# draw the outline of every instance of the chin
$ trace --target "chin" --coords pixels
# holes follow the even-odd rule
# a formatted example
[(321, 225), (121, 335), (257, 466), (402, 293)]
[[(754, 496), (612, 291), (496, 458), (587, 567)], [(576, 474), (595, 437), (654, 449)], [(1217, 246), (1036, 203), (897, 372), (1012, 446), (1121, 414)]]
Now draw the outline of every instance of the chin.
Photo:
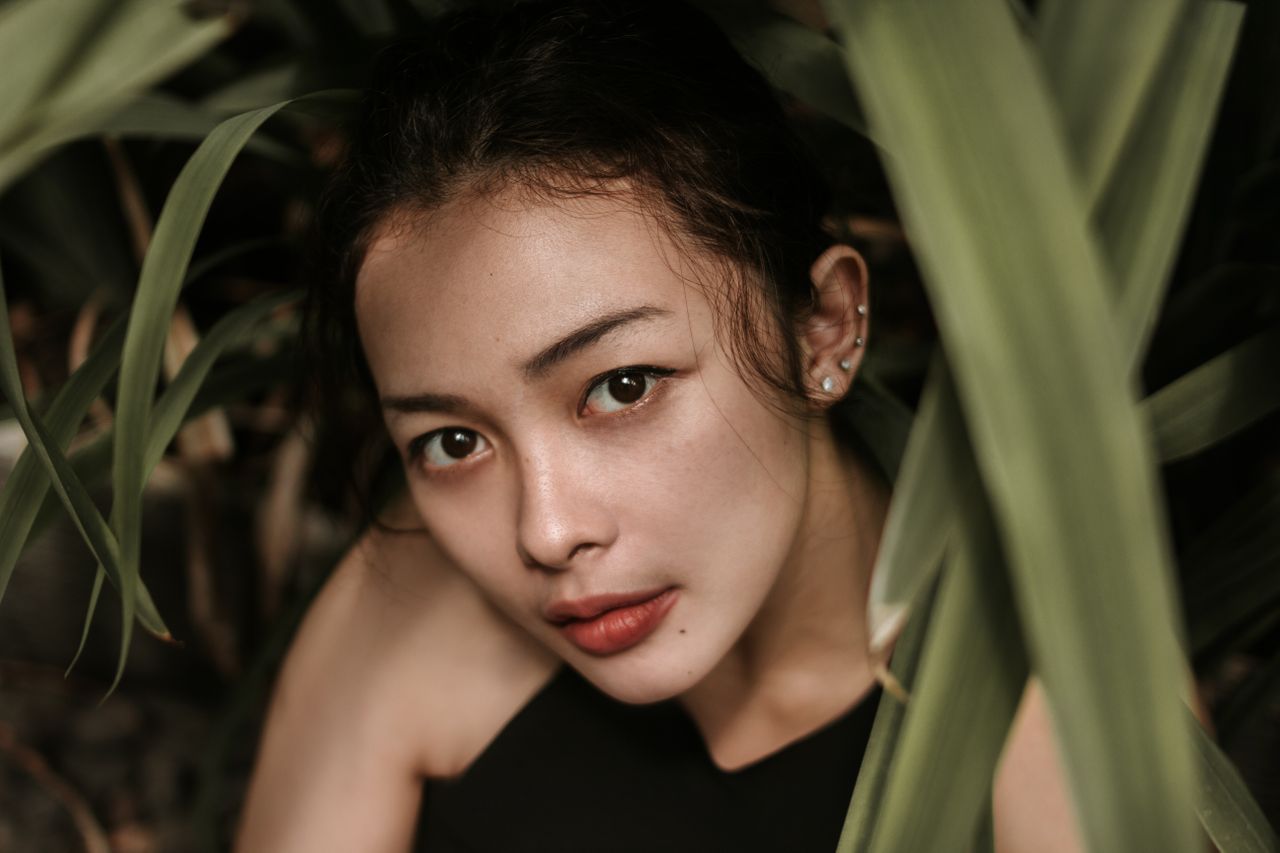
[(600, 690), (616, 700), (628, 704), (647, 704), (671, 699), (686, 692), (702, 680), (711, 668), (695, 662), (686, 650), (658, 649), (639, 649), (600, 659), (578, 654), (567, 661)]

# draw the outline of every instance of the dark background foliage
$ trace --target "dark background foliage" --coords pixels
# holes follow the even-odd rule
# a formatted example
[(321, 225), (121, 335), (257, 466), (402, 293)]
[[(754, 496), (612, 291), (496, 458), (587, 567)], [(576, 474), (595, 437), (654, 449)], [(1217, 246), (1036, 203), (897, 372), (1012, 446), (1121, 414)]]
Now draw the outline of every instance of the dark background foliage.
[[(0, 610), (0, 850), (70, 850), (106, 836), (115, 850), (221, 849), (229, 843), (272, 676), (307, 601), (363, 521), (365, 508), (349, 488), (349, 433), (301, 414), (299, 391), (306, 368), (291, 345), (292, 311), (283, 310), (260, 342), (221, 363), (210, 388), (225, 391), (219, 405), (184, 432), (149, 485), (144, 529), (143, 574), (179, 643), (167, 646), (139, 633), (121, 688), (99, 707), (114, 672), (120, 624), (116, 602), (105, 597), (80, 660), (68, 678), (62, 674), (75, 653), (95, 562), (56, 507), (20, 562)], [(1280, 417), (1273, 413), (1212, 448), (1163, 468), (1197, 675), (1221, 739), (1273, 821), (1280, 822), (1280, 540)], [(152, 223), (197, 139), (132, 135), (76, 141), (48, 157), (0, 195), (0, 252), (25, 391), (37, 401), (64, 381), (88, 331), (126, 310)], [(1280, 321), (1280, 112), (1273, 84), (1280, 79), (1280, 5), (1252, 1), (1190, 225), (1141, 379), (1150, 392)], [(306, 285), (303, 258), (316, 191), (343, 148), (336, 123), (322, 118), (287, 115), (272, 121), (230, 171), (199, 240), (194, 266), (202, 270), (181, 298), (191, 326), (173, 334), (180, 343), (256, 295)], [(231, 38), (160, 86), (174, 127), (180, 107), (192, 127), (207, 130), (220, 115), (302, 92), (359, 85), (372, 54), (392, 37), (429, 26), (444, 3), (265, 0), (232, 8), (241, 21)], [(830, 226), (865, 252), (872, 270), (877, 324), (866, 370), (914, 406), (937, 332), (873, 145), (844, 125), (790, 98), (789, 109), (836, 191)], [(21, 446), (15, 421), (0, 420), (0, 478)], [(815, 4), (777, 3), (782, 12), (812, 24), (821, 17)], [(362, 477), (373, 478), (379, 456), (372, 453)], [(101, 427), (110, 414), (90, 413)]]

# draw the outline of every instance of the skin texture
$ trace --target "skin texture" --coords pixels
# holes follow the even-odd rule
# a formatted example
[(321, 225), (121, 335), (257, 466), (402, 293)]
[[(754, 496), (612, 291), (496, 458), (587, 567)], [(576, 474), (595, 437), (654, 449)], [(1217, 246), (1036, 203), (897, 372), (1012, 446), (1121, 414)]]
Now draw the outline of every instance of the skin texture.
[[(888, 488), (865, 464), (839, 446), (822, 412), (849, 389), (864, 352), (854, 339), (869, 336), (865, 265), (853, 249), (835, 245), (812, 264), (818, 306), (796, 329), (806, 397), (798, 402), (744, 380), (719, 335), (715, 298), (732, 268), (684, 248), (622, 188), (615, 194), (548, 201), (511, 188), (496, 195), (464, 197), (430, 215), (390, 220), (373, 241), (356, 283), (356, 318), (391, 437), (404, 456), (409, 494), (392, 523), (425, 528), (418, 534), (369, 533), (338, 569), (313, 606), (285, 665), (265, 730), (236, 849), (243, 850), (405, 850), (411, 838), (421, 780), (461, 774), (563, 661), (621, 702), (679, 699), (701, 731), (711, 760), (729, 770), (757, 761), (822, 726), (855, 704), (872, 685), (863, 614)], [(996, 788), (997, 843), (1000, 850), (1073, 849), (1043, 702), (1020, 716), (1004, 760), (1017, 774)], [(588, 654), (569, 642), (544, 611), (552, 603), (597, 594), (676, 589), (676, 602), (656, 631), (632, 648), (609, 655)], [(633, 402), (610, 396), (609, 373), (639, 366), (657, 371)], [(549, 349), (574, 331), (628, 312), (631, 319), (579, 346)], [(467, 439), (448, 452), (441, 430)], [(1051, 820), (1017, 820), (1033, 810)]]
[[(711, 676), (720, 693), (744, 690), (803, 655), (815, 686), (864, 645), (858, 611), (847, 606), (831, 613), (832, 595), (863, 598), (884, 496), (857, 476), (824, 477), (837, 452), (826, 419), (783, 414), (784, 399), (766, 398), (744, 380), (716, 336), (716, 318), (704, 291), (720, 267), (689, 262), (665, 233), (623, 196), (541, 201), (512, 192), (465, 199), (427, 220), (390, 229), (373, 243), (358, 278), (355, 309), (393, 442), (404, 452), (410, 494), (434, 541), (509, 619), (621, 702), (651, 702), (690, 692)], [(678, 600), (654, 635), (623, 653), (600, 658), (573, 646), (544, 615), (552, 602), (667, 588), (678, 590)], [(648, 312), (554, 364), (532, 372), (527, 365), (556, 341), (602, 317)], [(866, 319), (855, 316), (813, 328), (814, 372), (849, 379), (831, 360), (854, 355), (849, 333)], [(643, 397), (625, 407), (595, 382), (610, 372), (637, 365), (672, 372), (653, 379)], [(458, 461), (433, 445), (427, 457), (411, 453), (413, 440), (446, 427), (477, 435), (475, 452)], [(402, 411), (424, 396), (461, 397), (444, 411)]]

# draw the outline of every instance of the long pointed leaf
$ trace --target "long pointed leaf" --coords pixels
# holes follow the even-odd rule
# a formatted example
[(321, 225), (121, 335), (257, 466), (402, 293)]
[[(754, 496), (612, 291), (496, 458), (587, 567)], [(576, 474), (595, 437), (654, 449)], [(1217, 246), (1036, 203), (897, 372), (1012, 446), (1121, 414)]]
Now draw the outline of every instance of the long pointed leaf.
[(1186, 374), (1148, 397), (1143, 403), (1161, 459), (1170, 462), (1189, 457), (1251, 425), (1280, 407), (1280, 372), (1274, 368), (1280, 363), (1280, 329), (1260, 333)]
[(1038, 87), (1035, 63), (1006, 9), (996, 1), (867, 0), (832, 10), (874, 135), (889, 151), (888, 172), (920, 257), (1012, 571), (1022, 622), (1054, 712), (1076, 803), (1092, 849), (1194, 851), (1194, 765), (1177, 704), (1182, 677), (1168, 557), (1151, 458), (1131, 402), (1122, 349), (1111, 327), (1111, 283), (1086, 225), (1086, 210), (1047, 95)]
[(145, 458), (153, 395), (168, 325), (199, 233), (212, 199), (233, 159), (254, 132), (267, 118), (283, 107), (282, 103), (226, 120), (202, 143), (179, 175), (160, 216), (143, 266), (125, 340), (120, 371), (113, 456), (113, 527), (120, 547), (120, 589), (128, 618), (136, 592), (139, 574), (142, 493), (146, 475)]
[(1280, 848), (1280, 841), (1247, 789), (1235, 768), (1194, 718), (1188, 713), (1188, 724), (1194, 728), (1194, 741), (1201, 766), (1201, 785), (1198, 815), (1204, 828), (1221, 853), (1276, 853)]
[(911, 604), (916, 601), (942, 561), (948, 538), (953, 532), (958, 513), (959, 459), (970, 453), (962, 437), (964, 429), (954, 388), (938, 353), (921, 397), (914, 426), (909, 434), (900, 474), (896, 482), (872, 577), (868, 608), (872, 656), (878, 656), (893, 642), (909, 612)]
[[(1144, 354), (1190, 208), (1213, 126), (1212, 120), (1226, 80), (1229, 63), (1243, 16), (1243, 6), (1222, 0), (1196, 0), (1183, 15), (1149, 97), (1096, 210), (1095, 221), (1104, 241), (1119, 290), (1120, 326), (1132, 369), (1136, 370)], [(1170, 4), (1166, 3), (1102, 4), (1126, 19), (1146, 14), (1154, 15)]]
[(29, 444), (48, 471), (53, 486), (95, 557), (116, 580), (122, 590), (128, 590), (128, 595), (122, 595), (122, 633), (121, 654), (111, 687), (112, 691), (122, 675), (132, 631), (135, 611), (149, 623), (149, 628), (162, 637), (169, 634), (156, 612), (145, 587), (130, 586), (120, 558), (119, 545), (91, 498), (37, 415), (26, 406), (18, 374), (3, 283), (0, 279), (0, 388), (9, 400), (27, 436)]
[[(961, 494), (965, 496), (963, 524), (958, 525), (939, 588), (917, 679), (875, 826), (871, 851), (952, 851), (961, 847), (961, 840), (974, 838), (982, 822), (983, 806), (991, 801), (992, 779), (1029, 672), (998, 541), (972, 462), (967, 473), (958, 470)], [(920, 802), (929, 803), (928, 819), (921, 819)]]
[[(240, 306), (222, 317), (199, 342), (185, 360), (177, 374), (156, 403), (145, 447), (143, 481), (147, 480), (162, 457), (164, 452), (188, 416), (193, 402), (217, 359), (229, 348), (243, 342), (259, 321), (270, 312), (297, 295), (285, 293), (271, 295)], [(73, 668), (83, 650), (95, 612), (106, 568), (99, 565), (81, 633), (80, 643), (68, 669)]]
[(95, 127), (150, 84), (161, 79), (209, 49), (230, 32), (228, 19), (192, 20), (180, 4), (150, 0), (125, 0), (115, 5), (109, 18), (55, 89), (24, 117), (24, 133), (0, 145), (0, 189), (7, 185), (59, 141), (86, 132)]
[[(35, 451), (29, 446), (15, 463), (0, 492), (0, 599), (2, 599), (17, 561), (23, 550), (50, 485), (49, 475)], [(124, 323), (117, 323), (103, 337), (81, 366), (58, 391), (45, 414), (45, 422), (54, 443), (60, 450), (65, 451), (92, 403), (115, 373), (124, 335)]]
[[(887, 690), (882, 694), (856, 782), (850, 806), (837, 848), (837, 853), (865, 853), (869, 849), (877, 817), (880, 812), (886, 782), (898, 743), (907, 706)], [(905, 625), (894, 646), (890, 672), (897, 681), (910, 689), (916, 680), (927, 631), (936, 599), (936, 584), (932, 584), (912, 610)]]
[(1069, 145), (1074, 153), (1087, 195), (1096, 198), (1114, 170), (1123, 144), (1156, 73), (1161, 58), (1169, 52), (1177, 22), (1189, 3), (1185, 0), (1150, 0), (1119, 4), (1097, 0), (1045, 0), (1037, 24), (1037, 42), (1046, 77), (1060, 111)]

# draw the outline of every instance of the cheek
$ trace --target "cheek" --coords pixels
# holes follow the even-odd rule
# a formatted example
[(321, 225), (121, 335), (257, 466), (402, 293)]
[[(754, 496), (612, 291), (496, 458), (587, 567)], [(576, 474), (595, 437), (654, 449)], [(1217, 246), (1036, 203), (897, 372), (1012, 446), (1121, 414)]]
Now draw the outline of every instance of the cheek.
[(417, 483), (410, 487), (415, 504), (433, 540), (455, 565), (496, 602), (517, 599), (511, 581), (526, 574), (517, 557), (514, 528), (507, 515), (499, 510), (504, 500), (494, 489), (494, 484), (478, 480), (461, 488), (435, 489)]
[(706, 396), (704, 405), (693, 407), (667, 433), (653, 464), (627, 479), (624, 495), (633, 523), (640, 523), (675, 556), (700, 557), (698, 564), (722, 554), (737, 558), (754, 551), (776, 559), (779, 544), (790, 542), (803, 498), (806, 466), (805, 447), (801, 431), (741, 389), (738, 396)]

